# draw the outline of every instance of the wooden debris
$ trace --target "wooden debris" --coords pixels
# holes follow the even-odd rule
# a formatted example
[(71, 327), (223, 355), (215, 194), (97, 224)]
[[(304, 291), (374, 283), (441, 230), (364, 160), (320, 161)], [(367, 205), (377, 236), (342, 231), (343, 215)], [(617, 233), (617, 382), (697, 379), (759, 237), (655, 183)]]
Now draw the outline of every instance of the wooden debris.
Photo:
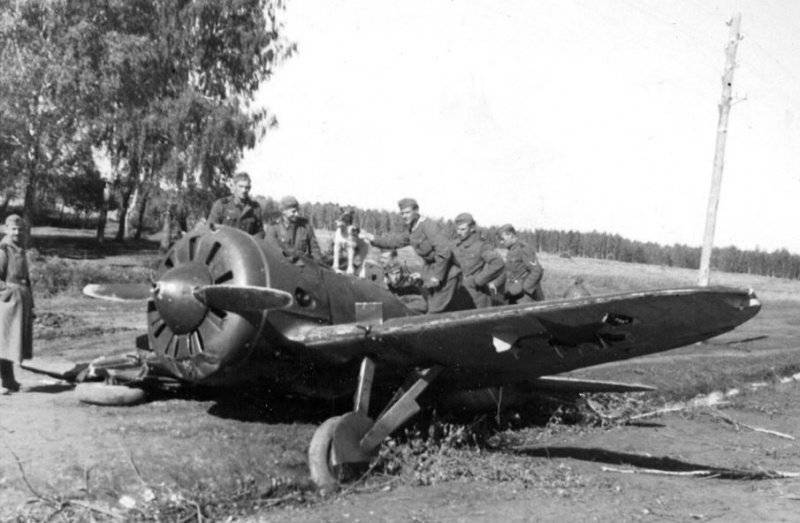
[(605, 472), (611, 472), (629, 474), (644, 474), (689, 477), (701, 477), (708, 478), (721, 477), (727, 479), (747, 479), (751, 480), (770, 479), (787, 479), (800, 477), (800, 472), (770, 471), (753, 471), (730, 469), (712, 469), (684, 471), (672, 471), (657, 469), (624, 469), (604, 466), (600, 469)]
[(600, 469), (605, 472), (611, 472), (627, 474), (647, 474), (656, 475), (679, 476), (705, 477), (714, 475), (714, 471), (710, 470), (678, 471), (669, 471), (657, 469), (623, 469), (604, 466)]
[(735, 420), (726, 414), (716, 409), (710, 409), (714, 416), (730, 424), (736, 428), (742, 427), (753, 431), (772, 435), (793, 441), (797, 439), (794, 436), (776, 431), (746, 424)]

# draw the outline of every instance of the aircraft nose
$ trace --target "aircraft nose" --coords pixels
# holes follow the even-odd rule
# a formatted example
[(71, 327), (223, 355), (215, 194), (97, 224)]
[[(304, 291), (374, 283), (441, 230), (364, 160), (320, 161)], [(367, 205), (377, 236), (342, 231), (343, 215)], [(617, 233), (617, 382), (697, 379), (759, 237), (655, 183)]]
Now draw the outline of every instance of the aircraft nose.
[(164, 273), (157, 283), (154, 292), (153, 298), (159, 313), (174, 334), (186, 334), (198, 327), (203, 320), (208, 310), (207, 306), (193, 295), (193, 289), (199, 286), (207, 285), (212, 283), (212, 277), (206, 265), (196, 262), (190, 262), (171, 269)]

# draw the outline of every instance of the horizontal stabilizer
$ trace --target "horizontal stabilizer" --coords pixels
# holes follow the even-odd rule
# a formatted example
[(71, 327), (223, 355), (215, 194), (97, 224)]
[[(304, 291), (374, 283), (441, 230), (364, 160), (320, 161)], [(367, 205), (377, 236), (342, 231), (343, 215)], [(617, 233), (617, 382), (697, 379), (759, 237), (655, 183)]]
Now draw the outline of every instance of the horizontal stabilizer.
[(609, 381), (592, 380), (555, 376), (543, 376), (530, 381), (530, 385), (533, 389), (552, 392), (589, 392), (593, 393), (608, 392), (643, 392), (656, 390), (655, 387), (639, 384), (631, 384)]
[(233, 312), (244, 312), (280, 309), (290, 306), (293, 302), (293, 298), (290, 293), (280, 290), (267, 287), (223, 285), (208, 285), (198, 287), (193, 290), (194, 296), (210, 307)]
[(153, 285), (148, 283), (117, 283), (115, 284), (88, 284), (82, 289), (83, 294), (95, 298), (118, 302), (146, 300), (152, 296)]

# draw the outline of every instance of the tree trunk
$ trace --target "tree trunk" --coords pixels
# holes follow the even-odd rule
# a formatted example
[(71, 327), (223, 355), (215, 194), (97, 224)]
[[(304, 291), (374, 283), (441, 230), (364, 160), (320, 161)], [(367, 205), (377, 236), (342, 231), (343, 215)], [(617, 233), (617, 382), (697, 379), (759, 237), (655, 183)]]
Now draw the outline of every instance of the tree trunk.
[(109, 181), (105, 181), (103, 192), (103, 202), (98, 216), (96, 234), (97, 243), (103, 244), (105, 240), (104, 234), (107, 223), (107, 218), (110, 205), (112, 189), (112, 183)]
[(115, 240), (120, 242), (124, 241), (125, 237), (127, 216), (132, 192), (131, 187), (124, 187), (121, 193), (121, 200), (118, 212), (119, 219), (118, 228), (116, 235)]
[(163, 219), (162, 232), (162, 237), (160, 243), (160, 251), (164, 253), (169, 250), (170, 245), (171, 246), (172, 219), (172, 214), (168, 205), (166, 210), (162, 214)]
[(8, 207), (12, 197), (12, 193), (10, 192), (6, 192), (4, 198), (4, 200), (2, 204), (0, 204), (0, 217), (1, 217), (5, 218), (7, 211)]
[(35, 185), (36, 179), (33, 168), (31, 168), (27, 177), (27, 182), (25, 186), (25, 191), (23, 203), (23, 217), (29, 225), (32, 223), (32, 218), (34, 214), (34, 208), (36, 193)]
[(148, 192), (144, 192), (138, 203), (138, 214), (135, 232), (134, 239), (138, 240), (141, 239), (143, 228), (144, 219), (146, 207), (149, 198)]
[(131, 235), (135, 231), (136, 223), (136, 213), (139, 208), (140, 202), (142, 199), (142, 183), (137, 180), (133, 180), (130, 182), (134, 184), (131, 194), (127, 209), (124, 215), (125, 224), (125, 228), (127, 235)]
[(119, 221), (119, 225), (115, 240), (118, 241), (124, 241), (126, 233), (126, 227), (128, 219), (128, 213), (130, 208), (131, 198), (135, 188), (138, 188), (139, 183), (140, 165), (136, 159), (130, 161), (127, 179), (122, 184), (120, 208), (118, 212)]

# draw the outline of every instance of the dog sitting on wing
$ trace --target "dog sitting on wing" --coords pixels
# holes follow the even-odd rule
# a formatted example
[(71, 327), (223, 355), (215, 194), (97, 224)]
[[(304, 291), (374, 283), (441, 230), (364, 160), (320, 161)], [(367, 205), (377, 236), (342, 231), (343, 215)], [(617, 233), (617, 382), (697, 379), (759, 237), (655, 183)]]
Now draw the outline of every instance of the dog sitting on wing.
[(333, 267), (335, 272), (363, 276), (364, 261), (368, 255), (369, 245), (363, 239), (359, 238), (360, 229), (354, 224), (354, 210), (346, 209), (341, 211), (335, 223), (336, 227), (333, 242)]

